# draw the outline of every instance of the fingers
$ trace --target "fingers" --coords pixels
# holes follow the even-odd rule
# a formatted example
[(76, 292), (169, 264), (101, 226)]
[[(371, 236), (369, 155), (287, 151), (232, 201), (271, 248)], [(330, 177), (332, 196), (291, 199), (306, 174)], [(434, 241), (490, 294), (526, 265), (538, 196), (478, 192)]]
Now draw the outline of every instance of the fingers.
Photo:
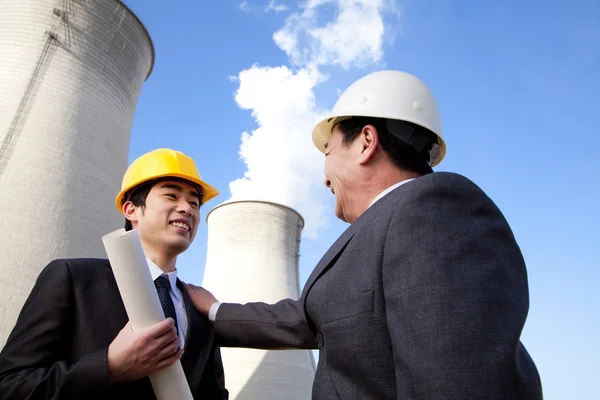
[[(135, 332), (133, 332), (133, 336), (138, 344), (138, 346), (145, 348), (146, 355), (147, 354), (155, 356), (159, 353), (161, 349), (168, 345), (177, 339), (178, 341), (177, 331), (172, 318), (167, 318), (164, 320)], [(128, 324), (123, 329), (123, 330), (127, 329)]]
[(184, 283), (183, 284), (184, 286), (188, 292), (188, 293), (197, 291), (198, 289), (198, 287), (192, 284)]
[(172, 330), (175, 329), (174, 324), (174, 320), (170, 317), (160, 322), (145, 328), (140, 331), (141, 334), (149, 336), (149, 337), (158, 338)]
[(203, 292), (208, 292), (206, 289), (201, 286), (197, 286), (193, 284), (189, 283), (184, 283), (184, 287), (188, 290), (188, 293)]
[(175, 326), (172, 326), (171, 328), (159, 336), (154, 338), (163, 345), (165, 345), (169, 343), (176, 338), (177, 338), (177, 330)]
[(175, 328), (173, 327), (172, 329), (157, 338), (152, 339), (152, 341), (149, 345), (148, 354), (152, 354), (152, 357), (159, 360), (171, 355), (176, 352), (180, 345), (180, 340), (178, 336)]
[(177, 353), (180, 347), (180, 341), (178, 337), (176, 336), (173, 340), (159, 350), (157, 357), (158, 360), (163, 360), (161, 359), (167, 358)]
[(188, 296), (191, 292), (192, 294), (193, 289), (191, 284), (188, 284), (184, 282), (182, 282), (182, 284), (184, 288), (188, 294)]
[(156, 370), (159, 370), (168, 366), (172, 364), (181, 358), (183, 351), (184, 350), (180, 349), (170, 356), (167, 357), (159, 361), (156, 365)]

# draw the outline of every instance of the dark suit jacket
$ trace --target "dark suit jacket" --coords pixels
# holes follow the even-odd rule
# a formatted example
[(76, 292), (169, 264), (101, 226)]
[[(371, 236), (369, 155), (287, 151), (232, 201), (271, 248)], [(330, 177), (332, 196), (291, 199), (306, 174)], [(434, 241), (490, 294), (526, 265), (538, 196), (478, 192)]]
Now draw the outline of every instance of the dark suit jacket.
[[(107, 348), (128, 320), (110, 265), (107, 260), (97, 259), (54, 260), (41, 273), (29, 297), (24, 305), (15, 327), (0, 355), (0, 399), (155, 399), (149, 378), (110, 386), (107, 377)], [(228, 394), (224, 387), (224, 377), (219, 348), (216, 343), (212, 326), (205, 317), (196, 312), (185, 290), (182, 287), (189, 323), (181, 362), (193, 395), (198, 399), (228, 399)]]
[(497, 207), (475, 184), (460, 175), (447, 173), (434, 173), (404, 184), (376, 202), (347, 229), (322, 258), (309, 278), (298, 301), (284, 300), (273, 305), (258, 303), (221, 305), (216, 316), (215, 327), (220, 345), (274, 349), (291, 348), (319, 348), (319, 361), (313, 388), (313, 399), (542, 399), (540, 378), (534, 363), (519, 340), (528, 312), (528, 284), (524, 260), (507, 222)]

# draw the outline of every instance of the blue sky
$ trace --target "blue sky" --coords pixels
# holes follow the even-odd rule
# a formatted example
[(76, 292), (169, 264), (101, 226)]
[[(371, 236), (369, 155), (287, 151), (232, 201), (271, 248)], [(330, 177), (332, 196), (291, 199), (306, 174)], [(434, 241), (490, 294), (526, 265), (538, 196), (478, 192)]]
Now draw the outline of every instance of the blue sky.
[[(170, 2), (131, 0), (126, 2), (142, 20), (152, 36), (156, 50), (156, 65), (140, 96), (131, 137), (130, 160), (159, 146), (180, 149), (194, 158), (204, 178), (222, 191), (220, 197), (207, 204), (204, 213), (233, 195), (239, 198), (252, 196), (290, 203), (308, 220), (301, 247), (300, 277), (302, 285), (325, 250), (347, 226), (333, 217), (333, 198), (322, 184), (322, 156), (310, 147), (310, 131), (313, 120), (333, 106), (338, 93), (359, 77), (379, 69), (400, 69), (417, 75), (429, 85), (439, 101), (448, 154), (437, 170), (461, 173), (480, 185), (502, 210), (511, 225), (528, 265), (531, 307), (522, 339), (541, 372), (546, 399), (585, 399), (594, 397), (600, 354), (600, 324), (598, 314), (600, 299), (595, 288), (600, 280), (600, 262), (597, 255), (599, 190), (598, 167), (594, 159), (600, 146), (600, 45), (600, 3), (593, 1), (509, 1), (499, 2), (432, 0), (381, 1), (371, 0), (258, 1)], [(178, 261), (183, 280), (201, 283), (206, 252), (206, 224), (201, 226), (195, 243)], [(247, 131), (248, 143), (240, 155), (241, 136)], [(271, 140), (259, 141), (252, 138), (256, 133)]]

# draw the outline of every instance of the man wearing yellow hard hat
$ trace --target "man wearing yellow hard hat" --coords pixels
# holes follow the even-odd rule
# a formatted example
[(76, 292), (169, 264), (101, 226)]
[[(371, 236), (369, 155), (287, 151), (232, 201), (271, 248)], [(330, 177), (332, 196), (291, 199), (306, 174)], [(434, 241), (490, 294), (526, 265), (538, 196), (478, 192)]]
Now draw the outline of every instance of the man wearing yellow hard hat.
[(321, 259), (308, 279), (299, 300), (286, 299), (272, 305), (262, 303), (236, 304), (219, 303), (208, 291), (189, 284), (190, 294), (197, 308), (210, 316), (221, 345), (265, 349), (288, 348), (319, 349), (319, 361), (313, 387), (313, 399), (542, 399), (539, 371), (520, 340), (529, 305), (526, 266), (508, 223), (493, 202), (476, 184), (457, 174), (432, 171), (446, 155), (438, 107), (428, 87), (415, 76), (399, 71), (378, 71), (359, 79), (342, 93), (329, 116), (316, 125), (311, 136), (316, 147), (325, 154), (325, 184), (336, 198), (335, 216), (351, 224)]
[(202, 180), (193, 160), (181, 152), (168, 149), (157, 149), (136, 159), (126, 171), (116, 202), (117, 209), (126, 216), (125, 228), (137, 230), (166, 319), (148, 328), (135, 332), (131, 329), (108, 259), (65, 259), (53, 261), (42, 271), (0, 356), (0, 397), (7, 399), (41, 398), (51, 399), (155, 399), (148, 376), (180, 359), (194, 398), (227, 400), (222, 362), (212, 327), (207, 318), (196, 311), (177, 277), (176, 258), (193, 242), (200, 220), (200, 206), (218, 194), (217, 190)]

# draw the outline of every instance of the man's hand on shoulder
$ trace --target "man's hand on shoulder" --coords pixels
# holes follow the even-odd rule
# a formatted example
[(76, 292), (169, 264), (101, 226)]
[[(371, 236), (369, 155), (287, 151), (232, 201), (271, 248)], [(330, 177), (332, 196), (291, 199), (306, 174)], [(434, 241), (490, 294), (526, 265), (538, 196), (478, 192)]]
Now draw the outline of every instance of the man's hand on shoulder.
[(129, 321), (109, 346), (107, 358), (109, 381), (114, 382), (124, 382), (136, 380), (152, 374), (157, 371), (172, 364), (181, 357), (183, 350), (179, 349), (180, 345), (173, 319), (169, 318), (149, 327), (134, 332)]
[(194, 284), (183, 283), (193, 303), (195, 308), (201, 313), (208, 316), (211, 306), (218, 301), (217, 300), (212, 293), (208, 291), (202, 287), (193, 285)]

